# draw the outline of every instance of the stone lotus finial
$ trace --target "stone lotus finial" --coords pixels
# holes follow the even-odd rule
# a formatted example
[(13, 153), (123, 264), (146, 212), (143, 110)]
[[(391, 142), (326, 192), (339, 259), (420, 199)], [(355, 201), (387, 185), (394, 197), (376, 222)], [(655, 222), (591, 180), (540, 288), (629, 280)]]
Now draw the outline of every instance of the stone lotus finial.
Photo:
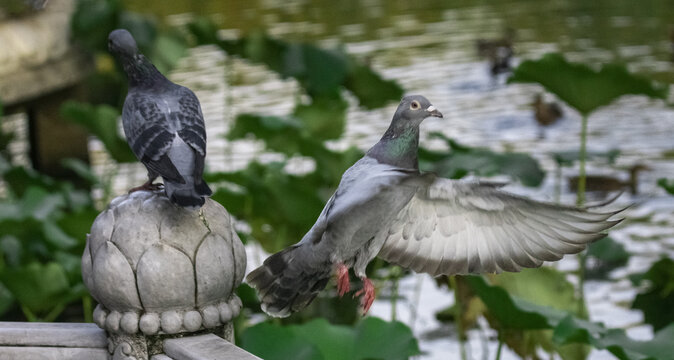
[(221, 205), (209, 198), (200, 211), (189, 211), (171, 204), (163, 194), (144, 191), (138, 191), (114, 199), (106, 210), (97, 217), (88, 236), (82, 260), (82, 272), (85, 284), (99, 304), (94, 313), (94, 320), (102, 328), (114, 333), (154, 335), (196, 331), (200, 329), (216, 327), (228, 322), (240, 312), (241, 302), (234, 292), (242, 280), (246, 265), (245, 249), (233, 228), (232, 218)]

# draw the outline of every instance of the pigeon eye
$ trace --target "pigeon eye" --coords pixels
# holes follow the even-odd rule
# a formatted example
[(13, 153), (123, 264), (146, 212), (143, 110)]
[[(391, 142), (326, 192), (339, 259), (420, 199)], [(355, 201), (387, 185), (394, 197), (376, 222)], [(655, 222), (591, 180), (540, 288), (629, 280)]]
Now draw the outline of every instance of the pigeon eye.
[(414, 110), (418, 110), (420, 107), (420, 106), (419, 102), (415, 100), (415, 101), (412, 102), (410, 106), (410, 109)]

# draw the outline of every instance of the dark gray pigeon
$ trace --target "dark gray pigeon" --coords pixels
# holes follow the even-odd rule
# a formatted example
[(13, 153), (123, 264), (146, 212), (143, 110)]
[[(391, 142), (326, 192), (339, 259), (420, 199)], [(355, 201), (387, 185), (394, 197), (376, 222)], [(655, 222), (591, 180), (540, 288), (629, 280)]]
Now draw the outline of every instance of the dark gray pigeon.
[(121, 63), (128, 77), (129, 87), (122, 114), (123, 125), (127, 140), (136, 157), (144, 164), (148, 171), (148, 182), (129, 191), (157, 189), (152, 183), (158, 176), (162, 176), (166, 193), (171, 202), (183, 207), (193, 209), (201, 207), (212, 192), (202, 177), (206, 152), (206, 135), (204, 121), (199, 101), (193, 92), (187, 88), (173, 83), (163, 76), (147, 58), (139, 52), (135, 40), (129, 32), (123, 29), (111, 31), (109, 38), (109, 49)]
[(247, 282), (258, 290), (263, 310), (272, 316), (285, 317), (306, 307), (326, 285), (334, 271), (337, 275), (337, 288), (340, 296), (350, 290), (348, 269), (352, 268), (363, 283), (363, 288), (354, 295), (363, 295), (361, 302), (365, 313), (375, 298), (374, 287), (365, 274), (366, 265), (376, 256), (398, 265), (433, 275), (447, 274), (494, 273), (505, 271), (518, 271), (526, 267), (538, 267), (545, 261), (559, 260), (565, 254), (580, 252), (590, 243), (604, 236), (603, 231), (617, 224), (620, 220), (609, 220), (616, 212), (599, 213), (576, 208), (534, 201), (501, 191), (495, 185), (444, 179), (418, 170), (417, 154), (420, 123), (429, 116), (443, 117), (424, 96), (405, 96), (394, 114), (390, 127), (381, 139), (367, 154), (344, 173), (338, 188), (326, 205), (315, 224), (300, 242), (271, 256), (247, 276)]

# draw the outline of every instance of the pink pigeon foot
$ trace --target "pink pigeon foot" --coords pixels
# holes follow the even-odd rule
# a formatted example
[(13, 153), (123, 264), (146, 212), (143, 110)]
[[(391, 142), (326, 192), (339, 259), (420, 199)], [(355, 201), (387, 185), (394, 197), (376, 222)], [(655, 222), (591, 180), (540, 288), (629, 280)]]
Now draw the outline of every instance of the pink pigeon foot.
[(152, 182), (154, 179), (150, 180), (149, 180), (145, 183), (139, 186), (132, 188), (128, 191), (129, 194), (134, 192), (143, 190), (150, 191), (155, 191), (160, 189), (162, 185), (163, 184), (153, 184)]
[(353, 297), (362, 296), (361, 300), (362, 314), (365, 315), (368, 311), (376, 297), (374, 285), (372, 283), (370, 279), (363, 277), (365, 278), (361, 278), (363, 282), (363, 288), (355, 293)]
[(350, 290), (350, 285), (348, 269), (343, 263), (339, 263), (337, 267), (337, 283), (338, 293), (340, 297), (341, 297)]

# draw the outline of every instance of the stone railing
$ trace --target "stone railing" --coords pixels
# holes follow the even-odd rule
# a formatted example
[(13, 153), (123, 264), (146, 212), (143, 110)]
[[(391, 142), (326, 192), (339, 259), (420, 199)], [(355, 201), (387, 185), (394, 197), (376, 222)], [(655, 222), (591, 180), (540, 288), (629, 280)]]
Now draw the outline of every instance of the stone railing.
[(257, 358), (232, 344), (233, 328), (231, 321), (241, 310), (241, 302), (234, 292), (243, 279), (246, 263), (246, 255), (242, 244), (233, 228), (231, 217), (221, 205), (209, 199), (199, 211), (190, 211), (174, 206), (162, 192), (139, 191), (115, 199), (93, 222), (82, 259), (82, 273), (85, 284), (99, 304), (94, 311), (94, 320), (98, 327), (92, 324), (0, 323), (0, 359), (111, 359), (115, 360), (220, 359), (253, 359)]

